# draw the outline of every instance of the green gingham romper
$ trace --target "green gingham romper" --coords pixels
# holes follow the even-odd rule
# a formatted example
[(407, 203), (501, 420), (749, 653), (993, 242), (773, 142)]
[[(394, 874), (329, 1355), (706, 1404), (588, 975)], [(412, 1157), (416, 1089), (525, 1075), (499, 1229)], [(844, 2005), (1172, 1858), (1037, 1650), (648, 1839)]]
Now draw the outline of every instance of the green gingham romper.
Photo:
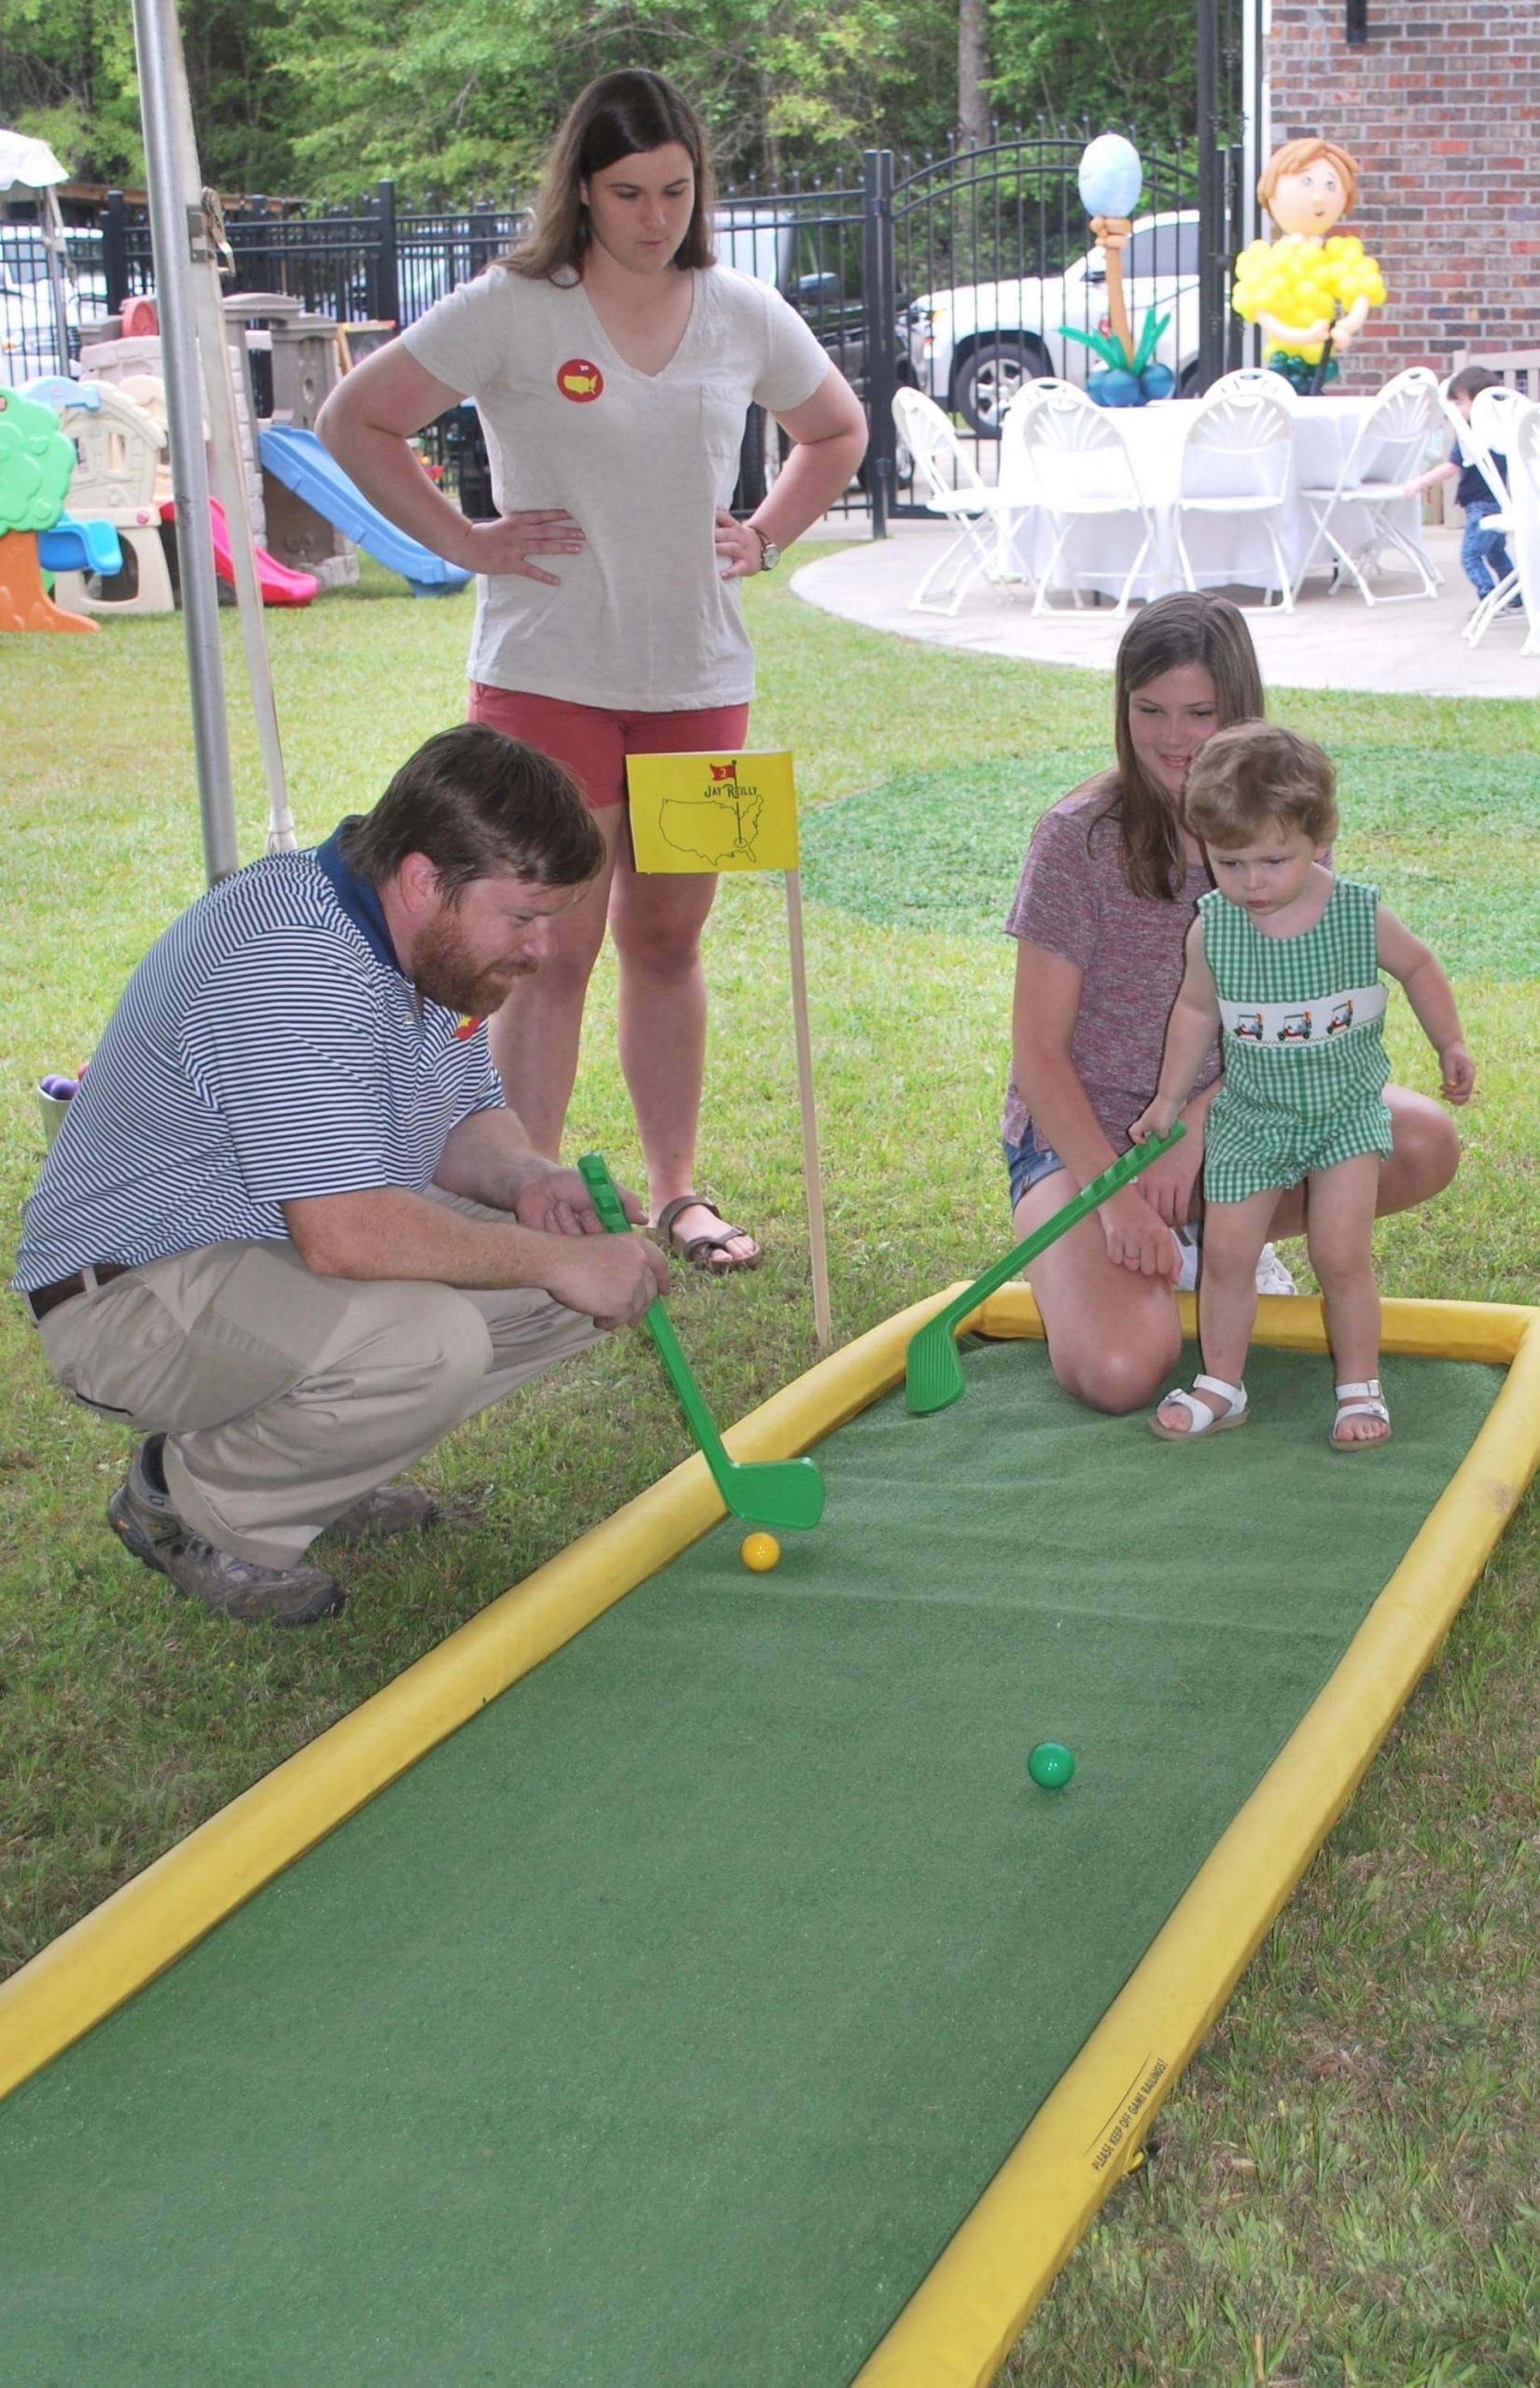
[(1269, 937), (1217, 889), (1199, 899), (1204, 951), (1220, 998), (1225, 1076), (1207, 1118), (1203, 1182), (1206, 1201), (1237, 1202), (1268, 1189), (1290, 1187), (1311, 1173), (1359, 1155), (1392, 1151), (1391, 1118), (1381, 1093), (1390, 1074), (1381, 1038), (1386, 994), (1377, 968), (1377, 888), (1338, 877), (1319, 923), (1297, 937)]

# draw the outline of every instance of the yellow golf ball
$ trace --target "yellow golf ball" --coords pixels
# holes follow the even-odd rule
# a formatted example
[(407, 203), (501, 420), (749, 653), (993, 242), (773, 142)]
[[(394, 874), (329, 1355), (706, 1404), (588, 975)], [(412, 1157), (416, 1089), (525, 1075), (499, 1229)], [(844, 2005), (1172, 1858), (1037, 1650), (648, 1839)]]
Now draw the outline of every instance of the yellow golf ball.
[(744, 1564), (751, 1572), (767, 1573), (777, 1565), (781, 1557), (781, 1547), (774, 1535), (767, 1532), (759, 1531), (747, 1534), (741, 1547), (741, 1556)]

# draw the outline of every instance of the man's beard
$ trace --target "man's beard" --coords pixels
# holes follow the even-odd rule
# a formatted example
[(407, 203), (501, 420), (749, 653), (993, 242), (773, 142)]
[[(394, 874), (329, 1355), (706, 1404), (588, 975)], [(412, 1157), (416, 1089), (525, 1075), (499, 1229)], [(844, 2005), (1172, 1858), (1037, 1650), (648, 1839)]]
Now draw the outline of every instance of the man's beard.
[(533, 961), (518, 960), (479, 969), (469, 957), (454, 913), (448, 909), (420, 933), (413, 957), (413, 981), (421, 997), (461, 1014), (483, 1018), (497, 1009), (508, 993), (513, 979), (532, 974), (539, 966)]

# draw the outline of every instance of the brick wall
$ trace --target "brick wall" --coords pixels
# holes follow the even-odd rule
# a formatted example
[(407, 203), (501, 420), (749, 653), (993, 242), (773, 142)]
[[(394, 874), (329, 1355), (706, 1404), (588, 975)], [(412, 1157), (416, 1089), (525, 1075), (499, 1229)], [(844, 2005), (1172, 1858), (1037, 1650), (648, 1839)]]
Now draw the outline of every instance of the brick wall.
[(1342, 389), (1371, 387), (1404, 367), (1423, 363), (1445, 374), (1459, 349), (1490, 352), (1540, 348), (1540, 8), (1533, 0), (1367, 0), (1368, 42), (1348, 46), (1343, 0), (1273, 0), (1266, 60), (1270, 79), (1272, 144), (1314, 132), (1338, 141), (1360, 162), (1360, 201), (1340, 229), (1356, 232), (1383, 266), (1388, 304), (1371, 315), (1343, 368)]

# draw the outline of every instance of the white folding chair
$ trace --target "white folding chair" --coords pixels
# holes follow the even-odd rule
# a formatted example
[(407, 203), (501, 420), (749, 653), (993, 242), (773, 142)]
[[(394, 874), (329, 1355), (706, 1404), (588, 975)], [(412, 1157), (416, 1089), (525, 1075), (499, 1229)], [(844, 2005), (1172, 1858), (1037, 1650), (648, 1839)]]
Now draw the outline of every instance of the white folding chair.
[[(1293, 589), (1297, 598), (1307, 575), (1326, 548), (1334, 561), (1334, 582), (1345, 571), (1368, 605), (1436, 596), (1439, 579), (1418, 541), (1407, 535), (1392, 518), (1391, 507), (1400, 500), (1405, 482), (1422, 467), (1429, 435), (1440, 422), (1439, 390), (1436, 376), (1426, 368), (1411, 368), (1394, 377), (1371, 402), (1332, 488), (1302, 488), (1298, 494), (1311, 514), (1312, 529)], [(1367, 577), (1387, 549), (1409, 566), (1419, 584), (1413, 589), (1375, 593)]]
[[(1027, 384), (1011, 404), (1012, 432), (1028, 462), (1053, 534), (1053, 547), (1037, 580), (1034, 615), (1049, 612), (1048, 594), (1057, 582), (1066, 543), (1080, 522), (1132, 517), (1142, 536), (1123, 581), (1114, 617), (1125, 616), (1135, 581), (1153, 546), (1155, 527), (1152, 510), (1142, 490), (1123, 434), (1113, 411), (1097, 407), (1080, 387), (1044, 377)], [(1079, 604), (1079, 581), (1106, 576), (1082, 571), (1069, 574), (1065, 583)]]
[(1495, 579), (1492, 589), (1477, 604), (1463, 632), (1467, 643), (1476, 646), (1500, 612), (1505, 612), (1519, 596), (1519, 575), (1512, 560), (1512, 505), (1505, 467), (1525, 411), (1533, 411), (1535, 403), (1510, 387), (1494, 387), (1479, 392), (1474, 399), (1468, 424), (1452, 404), (1445, 400), (1461, 454), (1476, 466), (1500, 511), (1486, 518), (1485, 528), (1501, 535), (1508, 547), (1510, 570)]
[(1507, 452), (1509, 465), (1510, 525), (1509, 545), (1528, 628), (1521, 655), (1540, 654), (1540, 405), (1531, 402), (1518, 420)]
[(1278, 535), (1285, 506), (1293, 441), (1293, 412), (1287, 384), (1278, 374), (1261, 368), (1245, 368), (1225, 377), (1209, 389), (1189, 424), (1183, 445), (1174, 521), (1174, 541), (1186, 588), (1195, 591), (1198, 585), (1183, 534), (1184, 514), (1255, 518), (1267, 534), (1282, 610), (1293, 611), (1293, 588)]
[(909, 608), (955, 616), (966, 588), (978, 576), (1002, 585), (1016, 576), (1006, 567), (1000, 536), (1000, 493), (983, 481), (948, 417), (933, 399), (915, 389), (900, 385), (892, 401), (895, 429), (912, 457), (915, 481), (927, 509), (957, 524), (957, 535), (925, 575), (909, 602)]

